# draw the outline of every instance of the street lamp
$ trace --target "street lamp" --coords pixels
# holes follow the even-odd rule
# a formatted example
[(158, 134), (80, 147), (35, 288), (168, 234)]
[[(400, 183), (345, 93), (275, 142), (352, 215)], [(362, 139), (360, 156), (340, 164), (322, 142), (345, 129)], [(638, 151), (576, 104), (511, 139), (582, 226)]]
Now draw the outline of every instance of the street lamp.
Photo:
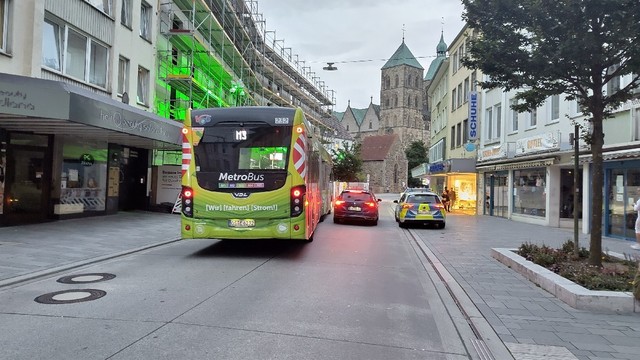
[(327, 64), (328, 66), (323, 67), (323, 70), (330, 71), (334, 71), (338, 69), (338, 68), (332, 65), (335, 63), (331, 62), (328, 62)]

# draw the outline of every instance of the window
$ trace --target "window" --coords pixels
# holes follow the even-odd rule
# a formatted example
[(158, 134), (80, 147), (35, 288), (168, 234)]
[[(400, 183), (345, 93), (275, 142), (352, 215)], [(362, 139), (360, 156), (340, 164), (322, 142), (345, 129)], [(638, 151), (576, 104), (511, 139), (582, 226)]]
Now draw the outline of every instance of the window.
[(559, 120), (559, 95), (552, 95), (551, 100), (551, 121)]
[(60, 26), (57, 24), (45, 19), (43, 26), (43, 38), (42, 65), (61, 72), (61, 62), (62, 36)]
[(465, 103), (468, 102), (469, 98), (469, 88), (470, 90), (469, 78), (467, 77), (464, 81), (463, 96), (463, 100)]
[(150, 5), (144, 2), (141, 3), (140, 24), (140, 36), (147, 40), (151, 41), (151, 17), (152, 9)]
[(86, 75), (87, 40), (87, 37), (80, 34), (75, 31), (68, 29), (66, 53), (65, 73), (79, 79), (85, 79)]
[(493, 139), (493, 110), (492, 108), (488, 108), (487, 110), (486, 108), (486, 114), (487, 126), (486, 139), (489, 140)]
[(466, 120), (463, 120), (463, 127), (462, 132), (463, 130), (463, 144), (465, 144), (469, 142), (469, 133), (467, 129), (468, 129), (468, 119), (464, 119)]
[(498, 138), (501, 136), (501, 105), (497, 105), (493, 108), (495, 108), (496, 119), (495, 120), (495, 137)]
[(372, 129), (372, 123), (370, 120), (369, 125), (369, 129)]
[(395, 75), (395, 87), (398, 87), (399, 85), (399, 79), (398, 75)]
[(460, 123), (459, 122), (456, 126), (456, 147), (460, 147), (462, 143), (462, 124)]
[(148, 99), (149, 85), (150, 81), (149, 70), (148, 70), (140, 66), (138, 68), (138, 75), (137, 98), (137, 103), (144, 105), (149, 105)]
[(408, 76), (407, 83), (406, 87), (410, 87), (412, 82), (412, 76), (410, 73)]
[(118, 80), (117, 91), (119, 95), (121, 95), (128, 91), (129, 71), (129, 60), (121, 56), (119, 59), (118, 74)]
[(106, 88), (107, 74), (107, 70), (108, 66), (107, 62), (108, 58), (108, 52), (107, 48), (92, 41), (91, 40), (90, 50), (89, 82), (96, 85)]
[(394, 96), (394, 106), (397, 107), (398, 105), (398, 97), (396, 93)]
[[(511, 131), (515, 132), (518, 131), (518, 112), (514, 110), (510, 107), (511, 121)], [(511, 99), (510, 104), (512, 106), (516, 104), (518, 102), (514, 99)]]
[(457, 107), (457, 102), (456, 104), (457, 97), (456, 90), (455, 87), (452, 91), (452, 96), (451, 101), (452, 109), (456, 109)]
[[(615, 76), (608, 81), (606, 85), (607, 89), (607, 95), (610, 96), (620, 90), (620, 76)], [(614, 73), (619, 67), (619, 65), (615, 65), (610, 67), (607, 71), (608, 76)]]
[(42, 65), (53, 70), (60, 71), (65, 74), (86, 82), (105, 88), (107, 87), (107, 78), (109, 59), (108, 48), (100, 44), (94, 40), (74, 30), (67, 26), (45, 19), (43, 26), (43, 34)]
[(131, 1), (133, 0), (123, 0), (122, 2), (121, 15), (121, 24), (129, 28), (133, 27), (132, 26), (132, 11), (131, 13), (132, 6)]
[(455, 143), (456, 127), (454, 126), (452, 126), (450, 130), (451, 131), (450, 136), (450, 147), (451, 149), (455, 149)]
[(458, 106), (462, 106), (463, 102), (463, 94), (462, 83), (458, 85), (457, 90), (458, 95), (457, 93), (458, 98), (457, 103)]
[(8, 35), (7, 37), (8, 27), (8, 0), (0, 0), (0, 51), (7, 51), (7, 43)]
[(94, 7), (108, 15), (111, 15), (112, 4), (112, 0), (85, 0), (86, 2), (90, 4)]
[(452, 73), (454, 74), (457, 72), (458, 68), (458, 61), (459, 57), (457, 49), (454, 53), (452, 63)]
[(529, 127), (533, 127), (537, 126), (537, 109), (533, 109), (529, 114)]

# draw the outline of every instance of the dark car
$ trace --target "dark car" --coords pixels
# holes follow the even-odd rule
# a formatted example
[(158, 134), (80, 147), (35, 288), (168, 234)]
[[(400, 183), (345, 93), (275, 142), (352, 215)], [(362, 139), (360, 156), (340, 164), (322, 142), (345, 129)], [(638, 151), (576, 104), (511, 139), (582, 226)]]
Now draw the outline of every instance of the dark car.
[(334, 223), (338, 223), (347, 220), (356, 220), (368, 222), (373, 225), (377, 224), (379, 216), (378, 202), (382, 201), (376, 198), (374, 194), (368, 191), (362, 190), (344, 190), (334, 201), (334, 218)]

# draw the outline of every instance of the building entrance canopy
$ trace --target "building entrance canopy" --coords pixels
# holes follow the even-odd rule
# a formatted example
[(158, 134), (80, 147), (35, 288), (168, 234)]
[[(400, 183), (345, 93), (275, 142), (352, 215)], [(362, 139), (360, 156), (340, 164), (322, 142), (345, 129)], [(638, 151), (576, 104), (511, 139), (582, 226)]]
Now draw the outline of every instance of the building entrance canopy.
[(62, 82), (0, 73), (0, 127), (12, 131), (26, 131), (38, 134), (53, 134), (77, 136), (148, 149), (169, 149), (180, 150), (182, 123), (162, 118), (156, 115), (82, 88)]

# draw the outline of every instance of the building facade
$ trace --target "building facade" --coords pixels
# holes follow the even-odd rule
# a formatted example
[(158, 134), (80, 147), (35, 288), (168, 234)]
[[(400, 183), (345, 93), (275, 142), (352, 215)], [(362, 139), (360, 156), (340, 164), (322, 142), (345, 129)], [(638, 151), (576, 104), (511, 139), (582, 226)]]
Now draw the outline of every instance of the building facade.
[(176, 194), (167, 201), (173, 203), (179, 191), (179, 167), (181, 160), (181, 122), (188, 108), (249, 105), (300, 106), (314, 125), (314, 131), (329, 144), (338, 134), (337, 121), (332, 121), (333, 92), (290, 50), (286, 51), (264, 26), (265, 21), (257, 9), (257, 1), (168, 1), (163, 3), (141, 0), (0, 0), (0, 129), (0, 225), (11, 225), (73, 217), (102, 215), (124, 210), (147, 209), (159, 203), (164, 187)]

